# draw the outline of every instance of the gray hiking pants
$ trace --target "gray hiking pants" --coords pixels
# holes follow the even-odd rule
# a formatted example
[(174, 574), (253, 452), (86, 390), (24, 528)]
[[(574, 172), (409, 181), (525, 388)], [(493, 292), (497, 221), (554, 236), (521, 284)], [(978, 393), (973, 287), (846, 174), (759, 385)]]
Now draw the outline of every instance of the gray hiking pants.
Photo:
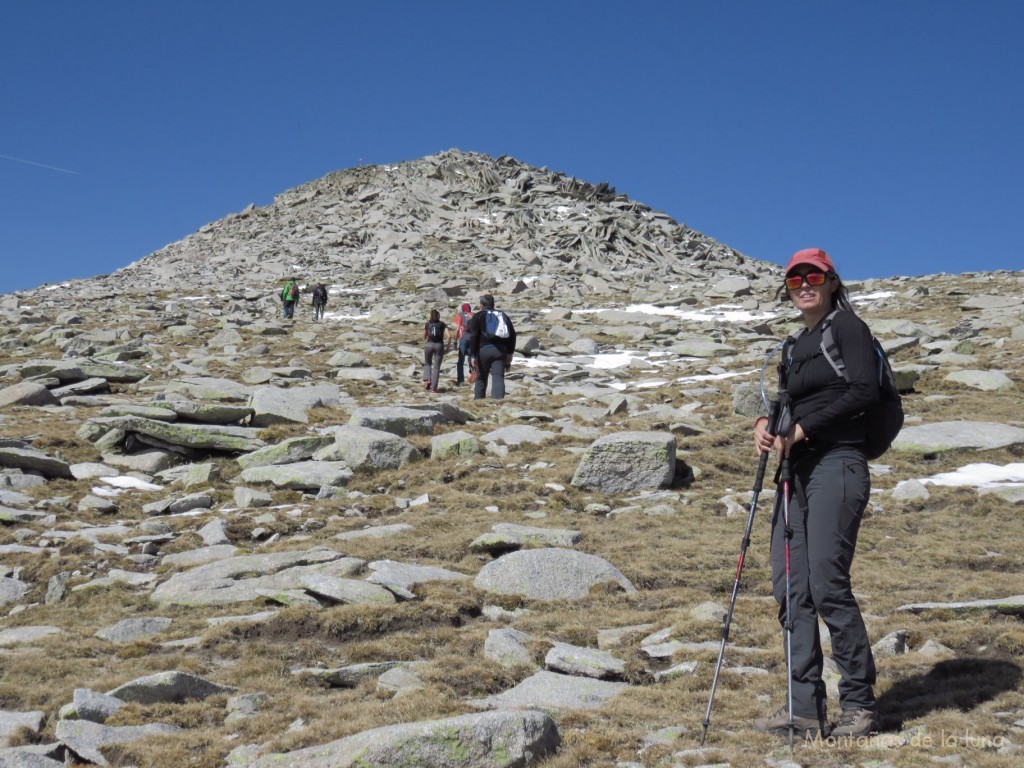
[[(793, 461), (789, 516), (790, 530), (790, 596), (792, 608), (792, 653), (793, 715), (812, 718), (826, 711), (826, 692), (822, 677), (823, 660), (818, 627), (819, 615), (831, 634), (832, 655), (841, 672), (840, 701), (842, 709), (874, 707), (875, 700), (872, 688), (876, 677), (874, 661), (864, 622), (851, 588), (850, 571), (860, 524), (869, 497), (870, 483), (866, 459), (860, 450), (850, 447), (836, 447), (824, 452), (808, 452)], [(779, 619), (785, 631), (786, 594), (783, 509), (781, 485), (772, 520), (771, 557), (774, 595), (779, 605)]]
[(425, 382), (429, 382), (430, 388), (434, 390), (438, 387), (440, 368), (444, 353), (444, 344), (441, 342), (426, 342), (424, 349), (424, 359), (423, 378)]
[(493, 345), (480, 346), (479, 351), (477, 377), (474, 387), (474, 399), (483, 399), (486, 395), (488, 379), (491, 383), (491, 397), (495, 399), (502, 399), (505, 395), (504, 375), (505, 369), (505, 354)]

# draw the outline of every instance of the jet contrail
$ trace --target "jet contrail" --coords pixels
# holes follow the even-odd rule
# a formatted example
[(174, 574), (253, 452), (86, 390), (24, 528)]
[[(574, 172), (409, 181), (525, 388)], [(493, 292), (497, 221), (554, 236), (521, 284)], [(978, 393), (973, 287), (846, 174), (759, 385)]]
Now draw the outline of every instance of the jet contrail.
[(61, 172), (74, 175), (78, 175), (76, 171), (74, 171), (32, 161), (15, 157), (0, 154), (0, 159), (4, 159), (12, 161)]

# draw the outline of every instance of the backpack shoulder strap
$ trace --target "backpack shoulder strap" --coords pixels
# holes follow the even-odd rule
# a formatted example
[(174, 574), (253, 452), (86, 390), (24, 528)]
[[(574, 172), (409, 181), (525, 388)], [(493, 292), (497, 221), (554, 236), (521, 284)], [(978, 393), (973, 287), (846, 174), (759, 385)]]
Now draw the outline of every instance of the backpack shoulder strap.
[(840, 310), (834, 310), (828, 314), (822, 322), (820, 347), (826, 359), (838, 376), (848, 381), (848, 377), (845, 364), (837, 345), (832, 330), (832, 321), (834, 317)]

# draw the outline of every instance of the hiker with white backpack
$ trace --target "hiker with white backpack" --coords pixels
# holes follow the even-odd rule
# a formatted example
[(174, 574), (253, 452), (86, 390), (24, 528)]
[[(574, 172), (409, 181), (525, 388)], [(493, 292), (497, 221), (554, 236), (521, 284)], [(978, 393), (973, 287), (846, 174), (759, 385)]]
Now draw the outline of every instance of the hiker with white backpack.
[(491, 398), (502, 399), (505, 395), (505, 387), (504, 376), (511, 366), (516, 344), (516, 331), (510, 318), (502, 311), (495, 308), (494, 296), (485, 293), (480, 299), (480, 310), (469, 321), (467, 328), (468, 337), (467, 346), (471, 369), (475, 370), (474, 399), (485, 399), (489, 380), (491, 387)]

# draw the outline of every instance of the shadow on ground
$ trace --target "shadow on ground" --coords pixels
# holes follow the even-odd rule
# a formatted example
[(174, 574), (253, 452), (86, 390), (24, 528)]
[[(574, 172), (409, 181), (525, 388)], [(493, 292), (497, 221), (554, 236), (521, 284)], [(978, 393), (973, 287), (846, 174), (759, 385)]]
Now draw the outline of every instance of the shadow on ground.
[(879, 697), (878, 706), (883, 723), (883, 730), (900, 730), (906, 721), (921, 717), (940, 709), (956, 709), (964, 713), (1004, 692), (1016, 689), (1022, 678), (1022, 670), (1018, 665), (1007, 661), (981, 658), (966, 658), (938, 662), (926, 674), (916, 675), (897, 682)]

